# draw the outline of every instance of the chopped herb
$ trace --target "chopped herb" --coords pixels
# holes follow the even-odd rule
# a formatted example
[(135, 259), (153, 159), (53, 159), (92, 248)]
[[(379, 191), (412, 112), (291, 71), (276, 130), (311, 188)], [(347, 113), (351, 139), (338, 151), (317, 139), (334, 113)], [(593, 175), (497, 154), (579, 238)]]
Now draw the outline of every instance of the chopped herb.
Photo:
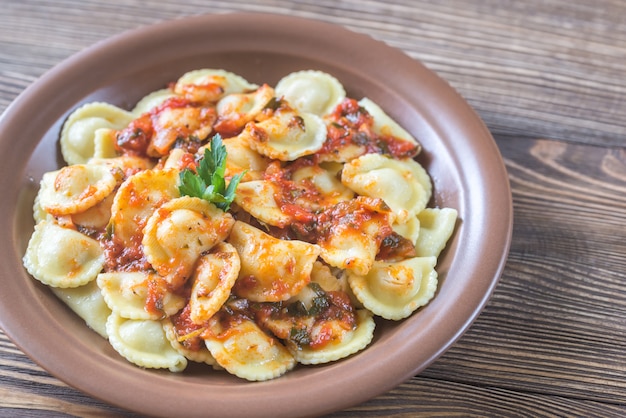
[(291, 316), (295, 317), (299, 317), (306, 316), (308, 313), (306, 308), (303, 302), (301, 301), (296, 301), (286, 307), (287, 313)]
[(308, 284), (310, 288), (313, 289), (316, 295), (312, 300), (312, 305), (309, 311), (309, 315), (316, 316), (323, 312), (330, 307), (330, 301), (327, 294), (321, 287), (318, 283), (312, 282)]
[(289, 125), (293, 124), (303, 131), (306, 131), (306, 127), (304, 119), (300, 116), (294, 116), (291, 121)]
[(292, 328), (290, 331), (290, 339), (299, 347), (311, 344), (311, 339), (309, 334), (307, 330), (305, 329)]
[(219, 208), (225, 211), (228, 210), (235, 197), (235, 190), (239, 183), (245, 172), (233, 176), (226, 187), (225, 175), (227, 152), (220, 135), (216, 134), (211, 140), (210, 149), (205, 149), (204, 157), (201, 160), (196, 173), (190, 169), (186, 169), (180, 173), (180, 181), (179, 192), (183, 195), (201, 198), (215, 204)]
[(274, 97), (272, 97), (267, 103), (264, 107), (264, 110), (267, 109), (274, 111), (278, 109), (282, 106), (283, 102), (280, 98)]

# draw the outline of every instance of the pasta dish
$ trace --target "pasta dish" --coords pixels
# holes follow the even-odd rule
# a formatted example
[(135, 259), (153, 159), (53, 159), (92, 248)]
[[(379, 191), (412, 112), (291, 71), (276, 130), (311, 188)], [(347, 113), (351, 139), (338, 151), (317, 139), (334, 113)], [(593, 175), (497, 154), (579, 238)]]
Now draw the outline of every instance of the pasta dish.
[(141, 367), (183, 371), (191, 361), (253, 381), (273, 379), (300, 365), (320, 364), (339, 360), (366, 348), (374, 336), (376, 317), (397, 321), (411, 316), (434, 297), (438, 286), (437, 259), (456, 228), (457, 210), (430, 206), (433, 184), (426, 170), (414, 159), (421, 151), (420, 143), (371, 99), (348, 97), (343, 85), (331, 74), (312, 70), (289, 73), (274, 86), (254, 84), (230, 71), (202, 68), (186, 73), (167, 87), (147, 95), (130, 111), (104, 102), (87, 103), (73, 110), (63, 126), (59, 143), (66, 166), (43, 175), (34, 205), (35, 226), (22, 262), (32, 276), (47, 286), (125, 359)]

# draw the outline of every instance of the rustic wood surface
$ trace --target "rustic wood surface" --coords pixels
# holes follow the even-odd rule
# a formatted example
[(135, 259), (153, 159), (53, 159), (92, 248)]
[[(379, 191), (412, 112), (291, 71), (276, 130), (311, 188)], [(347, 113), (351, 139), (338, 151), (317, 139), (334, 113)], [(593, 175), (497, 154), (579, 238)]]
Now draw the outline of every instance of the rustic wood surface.
[[(335, 413), (332, 417), (373, 416), (626, 416), (626, 95), (626, 3), (621, 0), (445, 0), (395, 0), (204, 1), (112, 0), (1, 0), (0, 5), (0, 111), (41, 74), (70, 55), (98, 41), (125, 30), (186, 15), (230, 11), (261, 11), (301, 16), (333, 22), (384, 41), (419, 60), (448, 80), (479, 113), (495, 137), (508, 168), (513, 194), (515, 224), (511, 249), (504, 273), (490, 303), (466, 334), (447, 352), (421, 374), (385, 394), (353, 408)], [(135, 416), (71, 389), (34, 364), (0, 330), (0, 416)]]

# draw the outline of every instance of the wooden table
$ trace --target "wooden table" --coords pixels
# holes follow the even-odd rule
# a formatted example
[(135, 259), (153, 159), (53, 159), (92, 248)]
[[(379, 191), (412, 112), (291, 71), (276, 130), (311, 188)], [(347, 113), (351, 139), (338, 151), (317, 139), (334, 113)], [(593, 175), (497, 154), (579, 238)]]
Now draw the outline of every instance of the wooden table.
[[(622, 416), (626, 415), (626, 91), (626, 2), (619, 0), (448, 0), (444, 1), (412, 0), (302, 0), (289, 2), (244, 0), (179, 2), (151, 0), (118, 0), (103, 2), (92, 0), (3, 0), (0, 4), (0, 112), (37, 77), (70, 55), (102, 39), (128, 29), (191, 14), (233, 11), (263, 11), (307, 17), (333, 22), (384, 41), (419, 60), (448, 80), (480, 114), (495, 137), (508, 168), (513, 194), (515, 225), (510, 255), (498, 287), (483, 313), (467, 333), (446, 353), (420, 375), (370, 401), (331, 416), (371, 416)], [(134, 416), (73, 390), (35, 365), (0, 331), (0, 416)]]

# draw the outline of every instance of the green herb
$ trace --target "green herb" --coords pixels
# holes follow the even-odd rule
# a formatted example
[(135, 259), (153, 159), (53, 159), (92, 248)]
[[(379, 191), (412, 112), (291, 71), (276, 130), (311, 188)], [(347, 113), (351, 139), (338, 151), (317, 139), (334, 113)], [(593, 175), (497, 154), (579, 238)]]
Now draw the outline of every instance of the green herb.
[(309, 345), (311, 343), (311, 339), (309, 334), (307, 330), (305, 329), (292, 328), (290, 331), (290, 338), (299, 348), (303, 346)]
[(267, 109), (274, 111), (275, 111), (280, 108), (283, 104), (283, 100), (280, 100), (282, 99), (276, 97), (272, 97), (267, 103), (264, 107), (264, 110)]
[(321, 287), (318, 283), (312, 282), (307, 285), (315, 292), (316, 296), (312, 300), (312, 305), (308, 312), (312, 316), (316, 316), (320, 314), (330, 307), (330, 301), (327, 294)]
[(287, 314), (293, 317), (300, 317), (308, 315), (308, 312), (303, 302), (301, 301), (296, 301), (286, 307)]
[(245, 172), (233, 176), (226, 187), (225, 175), (227, 152), (220, 135), (216, 134), (211, 140), (210, 149), (205, 149), (204, 157), (201, 159), (196, 173), (190, 169), (186, 169), (180, 173), (180, 181), (179, 192), (184, 195), (201, 198), (214, 204), (222, 210), (227, 211), (234, 199), (236, 189)]

